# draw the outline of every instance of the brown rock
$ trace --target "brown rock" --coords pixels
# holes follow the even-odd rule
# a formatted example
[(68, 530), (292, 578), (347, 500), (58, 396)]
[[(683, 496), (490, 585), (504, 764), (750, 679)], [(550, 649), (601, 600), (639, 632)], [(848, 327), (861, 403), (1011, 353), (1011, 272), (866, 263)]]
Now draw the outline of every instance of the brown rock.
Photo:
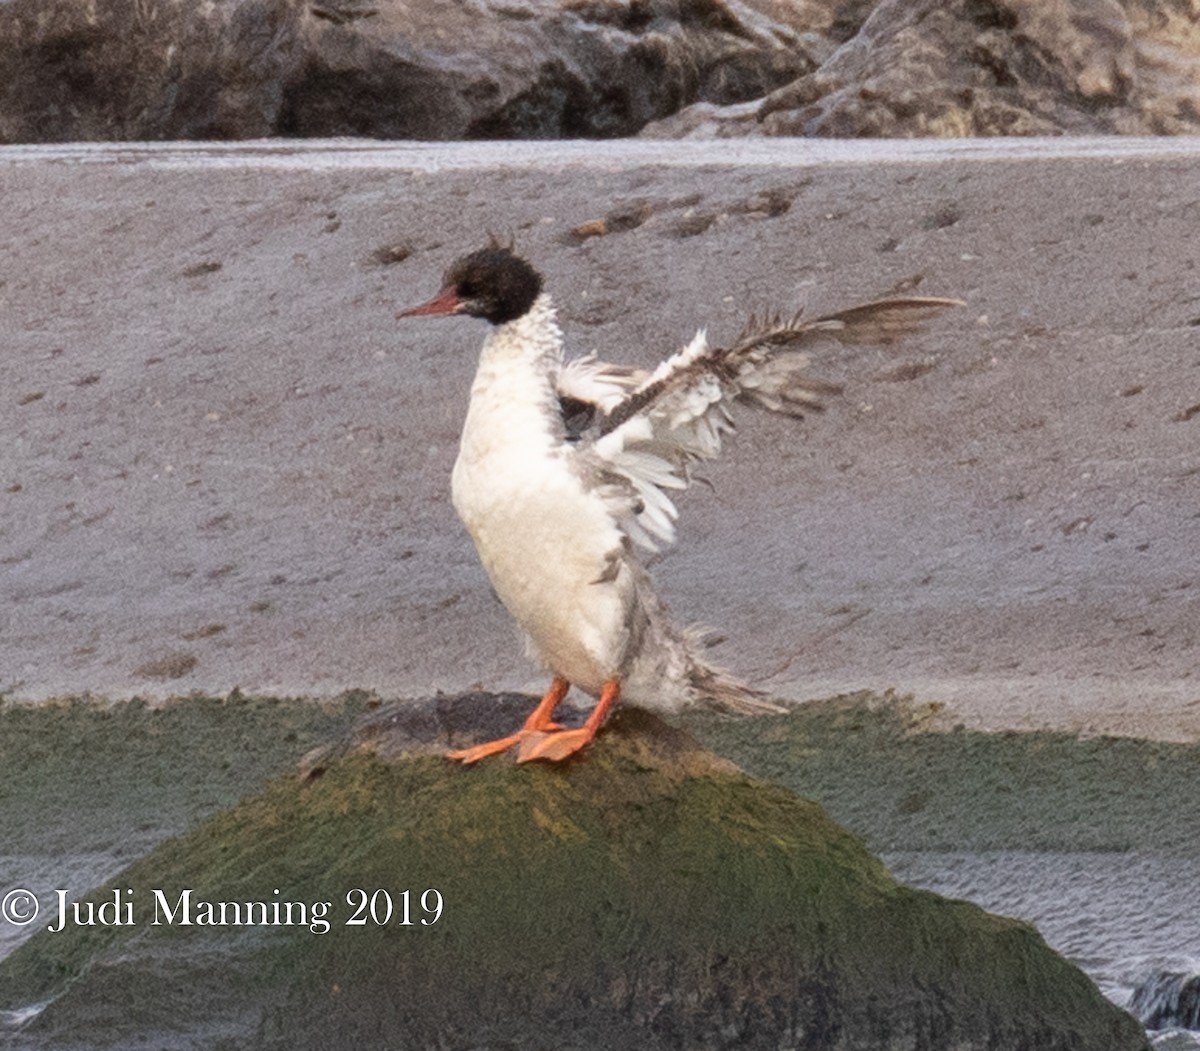
[(1193, 0), (851, 0), (693, 0), (488, 0), (476, 5), (397, 0), (230, 0), (201, 6), (180, 0), (12, 0), (0, 6), (0, 142), (337, 136), (416, 139), (610, 137), (639, 133), (660, 137), (774, 135), (895, 137), (1085, 133), (1176, 134), (1200, 128), (1200, 14)]
[(195, 5), (182, 0), (104, 0), (86, 5), (67, 0), (15, 0), (0, 12), (0, 142), (193, 138), (234, 139), (273, 134), (281, 82), (293, 65), (298, 25), (293, 0), (271, 0)]
[(801, 36), (827, 28), (831, 17), (820, 3), (785, 4), (775, 0), (632, 0), (519, 0), (468, 5), (392, 0), (233, 0), (200, 6), (183, 0), (101, 0), (85, 6), (70, 0), (13, 0), (0, 8), (0, 142), (355, 135), (414, 139), (599, 137), (625, 135), (698, 99), (727, 104), (760, 96), (814, 67)]
[(854, 34), (819, 68), (769, 95), (752, 117), (747, 106), (728, 109), (699, 105), (644, 130), (643, 134), (661, 137), (739, 136), (756, 134), (843, 137), (887, 137), (1125, 133), (1154, 134), (1194, 132), (1200, 125), (1200, 110), (1195, 101), (1200, 51), (1200, 19), (1191, 3), (1150, 4), (1147, 0), (954, 0), (881, 0)]

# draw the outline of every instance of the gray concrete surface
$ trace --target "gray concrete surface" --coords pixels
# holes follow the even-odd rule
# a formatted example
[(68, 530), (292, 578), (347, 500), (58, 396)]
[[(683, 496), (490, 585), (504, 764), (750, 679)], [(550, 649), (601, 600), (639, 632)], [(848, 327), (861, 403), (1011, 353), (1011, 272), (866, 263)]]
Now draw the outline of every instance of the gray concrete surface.
[[(726, 457), (683, 499), (680, 541), (654, 567), (677, 616), (720, 628), (714, 658), (783, 698), (804, 699), (843, 689), (894, 687), (946, 705), (945, 720), (986, 728), (1041, 726), (1175, 738), (1200, 738), (1200, 271), (1200, 142), (1134, 139), (940, 143), (735, 142), (398, 145), (347, 143), (8, 148), (0, 156), (0, 691), (22, 701), (84, 691), (116, 698), (232, 689), (325, 696), (356, 686), (394, 695), (539, 685), (448, 501), (448, 478), (482, 327), (472, 320), (396, 322), (394, 311), (430, 296), (446, 263), (493, 231), (509, 235), (545, 272), (573, 349), (650, 363), (706, 324), (715, 340), (732, 336), (752, 307), (833, 309), (900, 288), (967, 300), (920, 339), (886, 352), (832, 353), (817, 366), (848, 389), (827, 413), (798, 425), (747, 413)], [(568, 231), (617, 210), (638, 212), (641, 226), (578, 242)], [(399, 244), (411, 254), (387, 266), (374, 253)]]

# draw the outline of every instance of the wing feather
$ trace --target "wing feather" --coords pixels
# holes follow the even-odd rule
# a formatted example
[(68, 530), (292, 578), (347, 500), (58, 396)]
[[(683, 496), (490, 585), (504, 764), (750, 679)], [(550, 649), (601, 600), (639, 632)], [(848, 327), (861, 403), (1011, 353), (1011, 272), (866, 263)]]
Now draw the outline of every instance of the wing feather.
[(594, 405), (607, 414), (642, 384), (648, 375), (646, 370), (602, 362), (592, 353), (565, 363), (559, 373), (556, 384), (560, 399), (568, 399)]
[(588, 356), (565, 365), (559, 379), (559, 396), (596, 406), (579, 436), (578, 453), (585, 465), (603, 479), (601, 494), (631, 540), (652, 549), (674, 540), (677, 511), (668, 493), (689, 486), (691, 464), (719, 456), (724, 436), (735, 429), (730, 407), (739, 400), (796, 417), (822, 408), (821, 398), (838, 394), (842, 388), (807, 375), (810, 358), (805, 349), (829, 338), (848, 345), (882, 346), (917, 332), (932, 318), (962, 301), (930, 297), (879, 300), (811, 320), (801, 317), (752, 317), (730, 347), (710, 347), (703, 329), (687, 346), (661, 363), (652, 373), (609, 365)]

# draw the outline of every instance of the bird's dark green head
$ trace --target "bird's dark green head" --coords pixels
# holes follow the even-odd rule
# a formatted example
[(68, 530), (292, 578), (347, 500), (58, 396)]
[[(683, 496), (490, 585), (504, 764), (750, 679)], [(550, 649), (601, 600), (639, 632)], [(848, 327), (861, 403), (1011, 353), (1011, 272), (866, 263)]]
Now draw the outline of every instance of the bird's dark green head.
[(516, 319), (527, 313), (541, 292), (542, 280), (537, 271), (525, 260), (508, 248), (493, 243), (457, 260), (444, 274), (442, 291), (433, 299), (417, 307), (402, 312), (398, 317), (464, 314), (483, 318), (496, 326)]

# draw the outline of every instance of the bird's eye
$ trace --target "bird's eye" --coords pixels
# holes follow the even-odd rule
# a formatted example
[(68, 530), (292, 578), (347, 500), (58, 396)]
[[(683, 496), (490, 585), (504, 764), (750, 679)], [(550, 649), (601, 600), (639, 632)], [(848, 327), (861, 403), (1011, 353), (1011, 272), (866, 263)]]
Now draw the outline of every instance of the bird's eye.
[(467, 280), (459, 283), (457, 291), (461, 298), (474, 298), (478, 291), (475, 281)]

